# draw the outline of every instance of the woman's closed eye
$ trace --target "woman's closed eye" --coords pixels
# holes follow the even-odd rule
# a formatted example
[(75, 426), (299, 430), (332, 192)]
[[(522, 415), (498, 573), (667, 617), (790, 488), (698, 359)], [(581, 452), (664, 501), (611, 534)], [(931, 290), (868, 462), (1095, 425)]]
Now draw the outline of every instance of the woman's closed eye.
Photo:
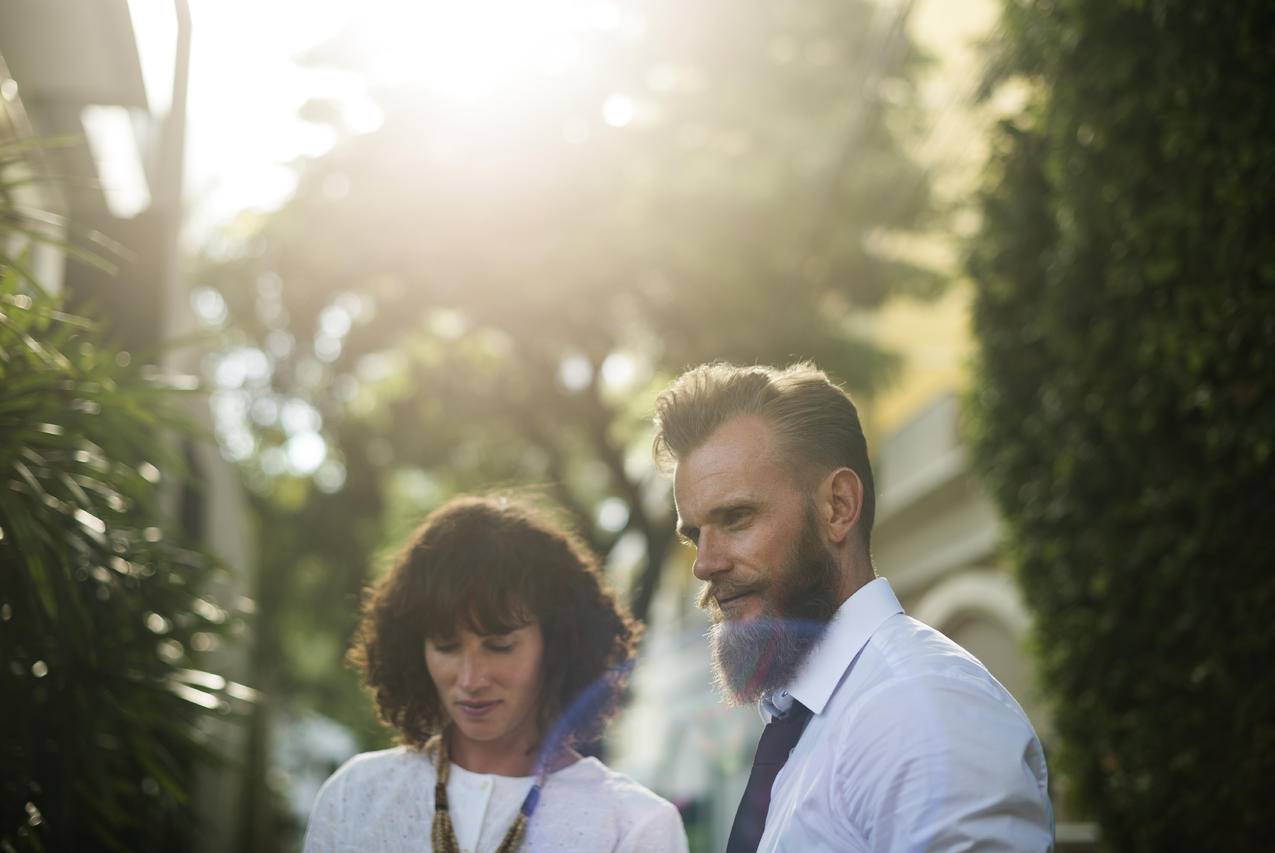
[(480, 643), (483, 651), (498, 654), (506, 654), (517, 650), (520, 640), (518, 634), (504, 633), (473, 635), (464, 633), (457, 637), (440, 637), (427, 639), (427, 648), (434, 653), (446, 655), (458, 654), (463, 648), (477, 648), (474, 643)]

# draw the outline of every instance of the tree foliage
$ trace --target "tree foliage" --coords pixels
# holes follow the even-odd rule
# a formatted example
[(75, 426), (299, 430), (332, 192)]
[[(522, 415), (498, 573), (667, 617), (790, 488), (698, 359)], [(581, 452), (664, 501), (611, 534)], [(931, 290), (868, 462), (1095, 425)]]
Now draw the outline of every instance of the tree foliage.
[[(101, 327), (71, 313), (29, 279), (24, 258), (0, 257), (0, 698), (0, 847), (6, 850), (161, 850), (181, 846), (190, 828), (190, 780), (196, 763), (213, 757), (200, 723), (223, 710), (241, 688), (198, 668), (199, 650), (228, 626), (227, 613), (200, 594), (200, 584), (214, 569), (207, 558), (182, 546), (161, 511), (160, 476), (175, 480), (182, 469), (164, 438), (193, 433), (176, 414), (172, 388), (154, 375), (154, 368), (103, 345)], [(27, 154), (23, 144), (0, 144), (0, 248), (11, 247), (14, 234), (60, 244), (66, 228), (52, 216), (13, 210), (14, 175)]]
[[(452, 490), (539, 484), (601, 555), (627, 541), (638, 546), (632, 608), (644, 618), (674, 536), (671, 505), (644, 446), (653, 387), (684, 366), (710, 359), (777, 362), (810, 357), (858, 391), (877, 388), (893, 363), (854, 325), (861, 312), (898, 293), (933, 293), (937, 278), (884, 252), (881, 236), (922, 226), (927, 203), (927, 179), (897, 141), (916, 115), (911, 76), (921, 61), (903, 33), (904, 12), (865, 2), (697, 3), (626, 3), (620, 25), (591, 34), (578, 73), (552, 81), (517, 79), (477, 107), (407, 83), (373, 88), (385, 122), (376, 132), (345, 136), (330, 153), (305, 164), (295, 198), (211, 247), (197, 280), (223, 295), (239, 347), (228, 358), (268, 363), (268, 370), (231, 376), (225, 408), (241, 413), (248, 432), (225, 436), (260, 484), (271, 524), (298, 524), (305, 536), (264, 557), (262, 604), (275, 600), (311, 655), (317, 641), (328, 654), (311, 684), (320, 690), (349, 632), (372, 552), (387, 536), (381, 517), (406, 501), (415, 514)], [(328, 460), (316, 472), (295, 470), (296, 433), (285, 424), (289, 409), (321, 424)], [(313, 61), (357, 67), (364, 37), (356, 26), (317, 53)], [(305, 668), (286, 655), (269, 655), (297, 689)]]
[(978, 458), (1006, 520), (1027, 599), (1037, 618), (1036, 642), (1045, 687), (1055, 698), (1063, 761), (1082, 809), (1098, 818), (1106, 844), (1117, 850), (1258, 849), (1275, 831), (1265, 791), (1275, 766), (1275, 689), (1267, 672), (1275, 647), (1275, 579), (1268, 545), (1275, 509), (1269, 498), (1275, 465), (1275, 244), (1268, 233), (1275, 205), (1275, 15), (1264, 1), (1203, 5), (1169, 0), (1006, 3), (994, 86), (1015, 77), (1030, 91), (1026, 107), (1001, 128), (970, 268), (978, 286), (974, 321), (982, 355), (972, 405)]

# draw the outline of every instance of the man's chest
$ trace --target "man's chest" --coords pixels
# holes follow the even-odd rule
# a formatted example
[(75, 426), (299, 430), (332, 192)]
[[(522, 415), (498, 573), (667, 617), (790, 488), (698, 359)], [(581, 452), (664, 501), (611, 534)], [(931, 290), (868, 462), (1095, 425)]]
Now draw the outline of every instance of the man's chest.
[(776, 778), (759, 851), (783, 851), (789, 853), (812, 851), (865, 851), (869, 848), (847, 813), (842, 797), (844, 779), (838, 779), (837, 744), (826, 738), (817, 719), (803, 736)]

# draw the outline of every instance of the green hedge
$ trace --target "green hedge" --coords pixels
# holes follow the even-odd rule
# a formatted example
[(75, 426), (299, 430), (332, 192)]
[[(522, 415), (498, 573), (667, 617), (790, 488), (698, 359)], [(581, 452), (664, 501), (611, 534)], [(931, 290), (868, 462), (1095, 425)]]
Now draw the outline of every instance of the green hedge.
[(976, 285), (975, 328), (982, 354), (969, 410), (978, 463), (1004, 516), (1026, 598), (1037, 619), (1036, 643), (1044, 686), (1053, 698), (1061, 749), (1050, 765), (1066, 773), (1081, 811), (1098, 819), (1106, 845), (1119, 850), (1258, 849), (1275, 836), (1275, 812), (1267, 803), (1275, 766), (1275, 557), (1275, 173), (1275, 5), (1259, 0), (1218, 3), (1043, 0), (1007, 3), (991, 89), (1011, 78), (1027, 82), (1027, 106), (1000, 127), (969, 266)]

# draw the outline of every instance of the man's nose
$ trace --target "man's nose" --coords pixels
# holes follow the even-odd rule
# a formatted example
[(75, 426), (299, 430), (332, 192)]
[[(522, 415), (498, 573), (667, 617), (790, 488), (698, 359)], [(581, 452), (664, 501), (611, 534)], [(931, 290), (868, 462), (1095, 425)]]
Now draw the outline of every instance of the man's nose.
[(726, 549), (718, 536), (707, 530), (701, 530), (696, 546), (696, 556), (692, 568), (694, 576), (701, 581), (708, 581), (717, 574), (729, 568), (730, 564)]

